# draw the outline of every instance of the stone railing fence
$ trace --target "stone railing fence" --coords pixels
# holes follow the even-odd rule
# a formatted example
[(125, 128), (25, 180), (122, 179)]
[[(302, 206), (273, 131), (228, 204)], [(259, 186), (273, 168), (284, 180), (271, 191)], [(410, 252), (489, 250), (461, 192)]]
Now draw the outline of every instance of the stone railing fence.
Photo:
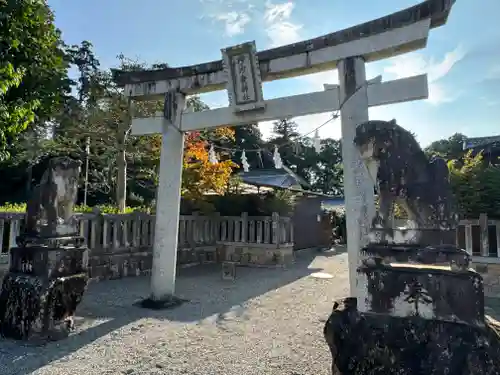
[[(293, 246), (293, 227), (291, 219), (275, 213), (271, 216), (259, 217), (250, 217), (245, 212), (241, 216), (227, 217), (218, 215), (206, 216), (198, 215), (180, 216), (178, 247), (178, 264), (188, 264), (215, 261), (222, 256), (217, 253), (221, 247), (229, 246), (234, 250), (242, 247), (246, 249), (251, 248), (264, 252), (285, 248), (290, 250)], [(144, 271), (150, 268), (151, 254), (154, 238), (154, 215), (142, 213), (118, 214), (80, 213), (76, 214), (79, 223), (80, 234), (85, 237), (90, 251), (90, 269), (100, 266), (110, 269), (114, 267), (116, 272), (116, 259), (121, 259), (121, 263), (125, 263), (128, 272)], [(25, 214), (2, 212), (0, 216), (0, 264), (9, 264), (9, 249), (15, 245), (15, 238), (21, 233)], [(226, 258), (230, 255), (222, 254)]]
[(457, 242), (458, 246), (464, 249), (475, 257), (492, 258), (500, 258), (500, 220), (489, 220), (486, 214), (481, 214), (479, 219), (472, 219), (462, 220), (459, 228), (457, 232)]
[[(486, 214), (481, 214), (479, 219), (467, 219), (461, 220), (456, 233), (456, 242), (457, 246), (467, 251), (467, 252), (475, 257), (492, 258), (500, 258), (500, 220), (489, 220)], [(404, 220), (396, 220), (396, 225), (403, 225), (407, 222)]]

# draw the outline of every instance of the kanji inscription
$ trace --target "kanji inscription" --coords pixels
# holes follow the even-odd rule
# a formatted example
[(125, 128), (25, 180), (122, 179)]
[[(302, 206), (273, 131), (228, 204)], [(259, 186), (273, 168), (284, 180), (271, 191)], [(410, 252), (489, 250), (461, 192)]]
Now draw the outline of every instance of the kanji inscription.
[(236, 111), (243, 111), (259, 109), (264, 107), (263, 102), (262, 84), (260, 75), (260, 71), (256, 51), (255, 42), (249, 42), (236, 46), (227, 48), (222, 50), (223, 58), (224, 70), (228, 78), (226, 90), (228, 91), (229, 103)]

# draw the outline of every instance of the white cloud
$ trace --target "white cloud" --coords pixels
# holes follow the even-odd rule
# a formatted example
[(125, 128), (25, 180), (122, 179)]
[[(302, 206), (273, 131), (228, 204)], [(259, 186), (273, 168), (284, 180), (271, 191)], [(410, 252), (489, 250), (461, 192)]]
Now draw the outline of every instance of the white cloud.
[(264, 20), (267, 34), (270, 43), (269, 47), (275, 47), (301, 41), (300, 32), (303, 26), (291, 20), (291, 15), (294, 8), (294, 3), (290, 1), (278, 4), (266, 3), (266, 9), (264, 13)]
[(245, 27), (251, 20), (250, 16), (244, 12), (240, 12), (232, 11), (227, 13), (215, 16), (215, 19), (219, 20), (224, 22), (225, 26), (225, 35), (230, 37), (241, 34), (245, 31)]
[[(266, 2), (266, 10), (264, 14), (264, 20), (266, 27), (266, 31), (270, 44), (270, 48), (293, 43), (304, 39), (303, 30), (303, 26), (293, 20), (292, 13), (294, 9), (294, 3), (290, 1), (287, 2), (274, 4)], [(324, 72), (307, 75), (292, 79), (302, 88), (301, 92), (323, 91), (323, 84), (338, 84), (338, 78), (337, 71), (333, 70)], [(299, 134), (304, 135), (312, 131), (330, 119), (332, 115), (332, 112), (298, 117), (293, 119), (298, 125)], [(340, 124), (340, 120), (337, 119), (322, 127), (319, 131), (321, 137), (330, 137), (338, 139), (341, 135)], [(267, 121), (258, 124), (265, 139), (272, 134), (272, 121)], [(374, 69), (373, 65), (367, 64), (367, 76), (371, 78), (381, 73)]]
[(214, 21), (222, 23), (224, 30), (224, 35), (228, 37), (239, 35), (244, 33), (246, 28), (252, 20), (254, 5), (248, 0), (198, 0), (202, 9), (201, 19), (208, 18)]
[[(221, 12), (220, 6), (226, 5), (223, 0), (210, 0), (219, 4), (217, 20), (225, 22), (226, 33), (235, 35), (244, 31), (251, 18), (256, 20), (257, 14), (260, 18), (262, 27), (268, 40), (268, 45), (260, 48), (270, 48), (293, 43), (307, 38), (303, 26), (294, 16), (295, 5), (293, 1), (274, 0), (275, 4), (267, 0), (263, 9), (258, 6), (259, 10), (247, 8), (242, 8), (245, 0), (237, 1), (240, 7), (230, 6), (226, 8), (227, 13)], [(466, 51), (460, 46), (439, 59), (426, 58), (422, 53), (413, 53), (400, 56), (392, 59), (366, 65), (368, 79), (383, 73), (384, 81), (427, 73), (429, 78), (430, 103), (435, 104), (452, 101), (458, 97), (460, 93), (455, 92), (441, 81), (465, 55)], [(408, 129), (417, 133), (419, 140), (424, 146), (437, 138), (449, 136), (446, 129), (438, 126), (432, 119), (432, 110), (415, 117), (413, 103), (403, 103), (374, 108), (369, 108), (370, 118), (385, 120), (396, 118), (401, 125)], [(307, 92), (323, 90), (324, 83), (334, 84), (338, 83), (337, 71), (333, 70), (286, 80), (287, 91), (282, 89), (284, 81), (266, 83), (268, 94), (274, 92), (274, 96), (290, 95)], [(300, 117), (293, 119), (299, 124), (299, 132), (303, 135), (312, 131), (330, 118), (332, 113), (326, 113)], [(340, 120), (338, 119), (327, 124), (319, 130), (321, 137), (341, 138)], [(227, 106), (227, 100), (224, 95), (206, 94), (212, 107)], [(265, 138), (270, 137), (272, 130), (272, 122), (261, 122), (259, 126)], [(241, 13), (248, 16), (248, 20), (238, 17)], [(238, 26), (238, 21), (242, 21), (243, 25)], [(263, 94), (269, 100), (269, 95)], [(496, 67), (492, 72), (497, 73)], [(292, 88), (289, 81), (293, 81)]]
[(451, 52), (446, 53), (443, 59), (439, 62), (432, 58), (426, 59), (420, 51), (402, 55), (392, 59), (389, 65), (383, 71), (398, 78), (402, 78), (427, 73), (429, 84), (429, 102), (436, 105), (447, 102), (451, 102), (457, 99), (460, 93), (453, 90), (443, 84), (439, 81), (449, 73), (456, 64), (465, 57), (466, 52), (462, 46), (459, 46)]

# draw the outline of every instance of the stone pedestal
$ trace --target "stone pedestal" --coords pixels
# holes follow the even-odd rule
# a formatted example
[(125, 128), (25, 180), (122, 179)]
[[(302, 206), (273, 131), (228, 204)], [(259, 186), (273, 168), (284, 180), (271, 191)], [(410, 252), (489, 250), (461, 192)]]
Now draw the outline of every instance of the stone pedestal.
[[(362, 265), (358, 269), (358, 287), (360, 291), (358, 306), (359, 311), (371, 314), (384, 314), (396, 317), (416, 317), (468, 324), (480, 326), (484, 326), (484, 302), (483, 283), (480, 275), (468, 267), (468, 253), (450, 245), (441, 247), (426, 247), (420, 248), (412, 246), (408, 249), (403, 249), (405, 245), (386, 247), (379, 245), (370, 245), (363, 249), (364, 253), (372, 252), (373, 256), (364, 260)], [(398, 263), (390, 260), (404, 256), (397, 253), (404, 253), (407, 257), (406, 262)]]
[(386, 314), (368, 314), (358, 311), (355, 298), (348, 298), (335, 303), (333, 311), (324, 327), (324, 335), (332, 355), (332, 374), (339, 375), (448, 375), (454, 374), (473, 375), (500, 374), (500, 327), (498, 322), (487, 318), (484, 326), (457, 323), (436, 319), (425, 319), (416, 316), (396, 317)]
[(26, 245), (10, 249), (11, 261), (9, 272), (4, 278), (0, 295), (0, 334), (5, 337), (20, 339), (28, 339), (36, 337), (54, 339), (65, 337), (73, 327), (73, 316), (76, 309), (81, 300), (87, 285), (88, 277), (87, 271), (88, 255), (88, 249), (82, 245), (82, 238), (74, 237), (71, 242), (67, 237), (58, 242), (55, 238), (45, 241), (47, 245), (42, 245), (42, 239), (24, 239), (17, 242)]
[(443, 375), (454, 374), (469, 375), (500, 374), (500, 366), (497, 360), (500, 356), (500, 324), (484, 315), (484, 298), (482, 277), (468, 266), (470, 258), (466, 252), (451, 245), (430, 246), (411, 244), (385, 244), (370, 244), (361, 250), (364, 258), (358, 270), (358, 298), (349, 298), (336, 302), (324, 329), (324, 335), (332, 354), (332, 372), (337, 375), (418, 375), (423, 374)]

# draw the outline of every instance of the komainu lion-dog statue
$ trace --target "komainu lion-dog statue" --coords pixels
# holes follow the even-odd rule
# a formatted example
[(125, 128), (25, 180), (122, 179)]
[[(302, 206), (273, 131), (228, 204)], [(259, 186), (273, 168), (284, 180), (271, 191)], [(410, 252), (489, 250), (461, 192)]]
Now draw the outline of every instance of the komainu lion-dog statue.
[(409, 219), (417, 229), (432, 229), (451, 232), (456, 226), (458, 221), (453, 201), (449, 180), (449, 172), (445, 160), (435, 157), (429, 158), (423, 151), (413, 135), (397, 124), (395, 120), (389, 121), (372, 120), (361, 124), (357, 128), (354, 142), (360, 153), (378, 192), (379, 208), (377, 215), (372, 223), (373, 227), (388, 230), (393, 230), (392, 216), (395, 202), (405, 210)]
[[(81, 167), (81, 161), (75, 160), (68, 157), (59, 157), (50, 159), (48, 167), (44, 173), (39, 184), (33, 189), (31, 198), (27, 204), (26, 223), (25, 234), (31, 236), (53, 236), (75, 234), (73, 233), (61, 233), (61, 225), (67, 224), (71, 228), (71, 222), (78, 189), (78, 180)], [(38, 224), (42, 221), (46, 221), (46, 226), (41, 226)]]

